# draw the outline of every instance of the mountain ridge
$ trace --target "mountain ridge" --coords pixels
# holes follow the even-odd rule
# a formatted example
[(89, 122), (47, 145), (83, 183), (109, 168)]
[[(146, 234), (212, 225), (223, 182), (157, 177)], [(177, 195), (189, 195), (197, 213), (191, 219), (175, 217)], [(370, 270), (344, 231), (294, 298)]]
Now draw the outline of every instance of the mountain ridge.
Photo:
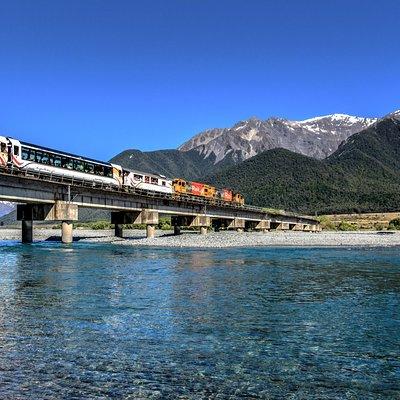
[(182, 177), (193, 180), (198, 179), (209, 171), (214, 170), (214, 164), (212, 159), (204, 159), (195, 151), (182, 152), (176, 149), (160, 150), (145, 152), (135, 149), (129, 149), (123, 151), (112, 158), (110, 162), (121, 165), (126, 168), (152, 173), (165, 175), (170, 178), (175, 177)]
[(229, 156), (235, 163), (243, 161), (266, 150), (282, 147), (292, 151), (319, 159), (325, 158), (334, 152), (341, 142), (353, 134), (377, 122), (378, 119), (358, 117), (345, 114), (330, 114), (297, 121), (279, 117), (272, 117), (264, 120), (254, 117), (237, 122), (231, 128), (220, 128), (208, 129), (197, 134), (177, 148), (181, 151), (197, 151), (204, 159), (214, 155), (216, 165)]

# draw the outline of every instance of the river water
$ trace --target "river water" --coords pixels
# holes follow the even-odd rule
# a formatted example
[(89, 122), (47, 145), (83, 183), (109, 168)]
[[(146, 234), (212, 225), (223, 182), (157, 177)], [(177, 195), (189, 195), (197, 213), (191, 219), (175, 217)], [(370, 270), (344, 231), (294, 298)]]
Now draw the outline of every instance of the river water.
[(268, 248), (211, 250), (131, 248), (127, 246), (84, 244), (75, 243), (69, 247), (54, 243), (27, 245), (3, 242), (0, 246), (0, 399), (85, 399), (89, 398), (176, 399), (233, 399), (237, 398), (296, 399), (400, 399), (400, 249), (302, 249)]

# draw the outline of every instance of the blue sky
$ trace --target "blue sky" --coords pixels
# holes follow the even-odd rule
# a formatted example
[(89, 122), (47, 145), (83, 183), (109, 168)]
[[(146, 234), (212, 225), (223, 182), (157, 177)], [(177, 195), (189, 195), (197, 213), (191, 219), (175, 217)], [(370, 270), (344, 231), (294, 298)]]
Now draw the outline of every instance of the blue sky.
[(366, 116), (380, 116), (400, 107), (400, 1), (389, 0), (373, 1), (294, 1), (223, 0), (105, 1), (92, 0), (78, 1), (8, 1), (0, 0), (0, 133), (36, 143), (106, 160), (125, 148), (148, 150), (175, 147), (205, 128), (230, 126), (239, 120), (254, 116), (262, 118), (277, 116), (298, 119), (337, 112)]

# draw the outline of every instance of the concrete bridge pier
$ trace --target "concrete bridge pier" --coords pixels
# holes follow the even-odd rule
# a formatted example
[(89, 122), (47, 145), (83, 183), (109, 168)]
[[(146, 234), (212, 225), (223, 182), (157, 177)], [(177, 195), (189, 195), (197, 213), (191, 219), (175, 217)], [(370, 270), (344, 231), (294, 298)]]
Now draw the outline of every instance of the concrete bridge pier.
[(289, 230), (298, 231), (302, 231), (303, 229), (303, 224), (297, 223), (289, 223)]
[(227, 229), (233, 229), (237, 231), (239, 233), (244, 232), (246, 226), (246, 222), (245, 219), (241, 218), (235, 218), (231, 220), (230, 220), (227, 225)]
[(23, 204), (17, 205), (17, 220), (21, 220), (22, 230), (22, 243), (31, 243), (33, 239), (33, 221), (58, 221), (62, 222), (62, 227), (61, 238), (63, 243), (72, 243), (72, 234), (73, 228), (72, 221), (78, 220), (78, 206), (67, 202), (57, 200), (54, 204)]
[(213, 228), (215, 232), (219, 232), (222, 226), (222, 220), (220, 219), (213, 219), (212, 222), (212, 228)]
[(147, 209), (144, 209), (141, 213), (140, 215), (142, 224), (146, 224), (146, 237), (149, 238), (154, 238), (155, 234), (155, 229), (159, 222), (159, 213), (156, 211), (151, 210)]
[(146, 238), (153, 238), (155, 234), (155, 228), (159, 221), (159, 212), (148, 209), (144, 209), (141, 211), (117, 211), (111, 213), (111, 222), (115, 227), (115, 237), (123, 237), (123, 224), (146, 224)]
[(190, 226), (196, 227), (200, 227), (200, 234), (202, 235), (206, 235), (208, 231), (208, 229), (211, 225), (211, 218), (207, 216), (203, 215), (199, 215), (195, 217), (194, 218)]
[(17, 220), (21, 220), (21, 242), (25, 244), (32, 243), (33, 239), (33, 208), (31, 204), (27, 204), (23, 205), (17, 205)]
[(268, 231), (270, 228), (270, 221), (268, 220), (260, 220), (255, 227), (256, 230), (264, 233), (268, 232)]
[(200, 229), (200, 234), (202, 235), (206, 235), (208, 230), (206, 226), (201, 226)]
[(62, 221), (62, 232), (61, 239), (62, 243), (67, 244), (72, 243), (73, 241), (73, 225), (72, 221)]
[(21, 239), (22, 243), (26, 244), (28, 243), (32, 243), (33, 239), (33, 221), (31, 220), (22, 220), (21, 223), (22, 230), (22, 234)]
[(289, 230), (289, 223), (287, 222), (271, 222), (270, 227), (271, 225), (271, 229), (278, 230)]
[(114, 223), (114, 231), (115, 237), (123, 238), (123, 224), (116, 223), (115, 225)]
[(139, 213), (127, 212), (122, 212), (116, 211), (118, 212), (111, 212), (111, 222), (114, 226), (114, 233), (116, 237), (122, 238), (123, 236), (123, 225), (126, 224), (133, 223), (133, 222), (137, 217)]
[(146, 227), (146, 237), (149, 238), (154, 238), (155, 234), (155, 225), (151, 224), (147, 224)]
[[(192, 227), (196, 228), (200, 228), (200, 234), (206, 234), (208, 229), (211, 225), (211, 217), (203, 215), (191, 216), (184, 216), (181, 215), (177, 216), (171, 216), (171, 223), (174, 227), (177, 226), (181, 227), (182, 226)], [(175, 227), (174, 230), (175, 233)]]
[(78, 220), (78, 206), (65, 202), (57, 201), (53, 208), (47, 216), (47, 218), (53, 218), (58, 221), (62, 220), (62, 224), (61, 241), (65, 244), (69, 244), (73, 242), (73, 221)]

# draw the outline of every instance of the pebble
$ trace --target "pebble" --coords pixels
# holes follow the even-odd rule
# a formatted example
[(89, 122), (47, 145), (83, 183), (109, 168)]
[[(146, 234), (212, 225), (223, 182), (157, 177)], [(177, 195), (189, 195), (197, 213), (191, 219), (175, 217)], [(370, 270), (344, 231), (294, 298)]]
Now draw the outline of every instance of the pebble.
[[(124, 230), (124, 239), (114, 237), (114, 232), (110, 230), (89, 230), (75, 229), (74, 234), (74, 239), (80, 242), (95, 243), (112, 243), (118, 245), (164, 247), (213, 248), (242, 247), (360, 247), (377, 247), (400, 246), (400, 232), (385, 234), (372, 231), (342, 232), (325, 231), (318, 233), (292, 231), (250, 232), (244, 232), (240, 233), (233, 231), (209, 232), (204, 236), (194, 231), (183, 231), (181, 235), (176, 236), (170, 231), (156, 231), (156, 237), (149, 239), (145, 237), (145, 232), (138, 230)], [(34, 241), (53, 240), (60, 240), (60, 230), (36, 228), (34, 232)], [(0, 228), (0, 240), (20, 240), (21, 233), (19, 229), (12, 229)]]

